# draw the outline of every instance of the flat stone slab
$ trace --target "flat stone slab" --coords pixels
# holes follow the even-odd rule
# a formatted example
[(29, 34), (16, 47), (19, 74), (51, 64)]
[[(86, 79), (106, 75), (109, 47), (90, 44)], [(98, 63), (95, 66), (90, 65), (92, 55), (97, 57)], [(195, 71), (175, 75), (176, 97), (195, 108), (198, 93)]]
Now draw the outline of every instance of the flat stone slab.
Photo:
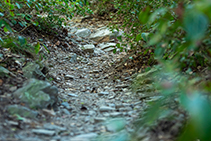
[(53, 136), (56, 132), (51, 130), (39, 129), (32, 129), (32, 132), (36, 134), (43, 135)]
[(99, 109), (100, 112), (104, 112), (113, 111), (116, 109), (114, 108), (113, 108), (106, 106), (101, 106)]

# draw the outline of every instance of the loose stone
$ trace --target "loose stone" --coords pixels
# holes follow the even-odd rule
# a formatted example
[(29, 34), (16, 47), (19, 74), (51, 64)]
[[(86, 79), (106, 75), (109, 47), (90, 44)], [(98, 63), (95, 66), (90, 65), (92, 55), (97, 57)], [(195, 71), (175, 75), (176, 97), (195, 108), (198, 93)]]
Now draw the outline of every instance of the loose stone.
[(32, 132), (36, 134), (40, 134), (45, 135), (52, 136), (57, 132), (43, 129), (33, 129)]
[(99, 112), (104, 112), (113, 111), (116, 109), (114, 108), (113, 108), (105, 106), (101, 106), (99, 110), (101, 111)]

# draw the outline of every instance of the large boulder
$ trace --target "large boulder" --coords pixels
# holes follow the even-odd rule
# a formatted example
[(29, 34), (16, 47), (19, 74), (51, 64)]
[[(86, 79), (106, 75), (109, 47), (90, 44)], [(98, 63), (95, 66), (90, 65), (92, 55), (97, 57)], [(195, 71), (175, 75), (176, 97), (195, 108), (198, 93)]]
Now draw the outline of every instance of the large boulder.
[(58, 97), (58, 91), (57, 87), (53, 86), (49, 83), (48, 82), (35, 79), (29, 79), (24, 83), (23, 87), (17, 90), (13, 93), (16, 98), (20, 99), (20, 101), (24, 103), (30, 107), (31, 108), (45, 108), (52, 107), (57, 108), (55, 107), (58, 100), (57, 95)]
[(36, 118), (38, 114), (38, 112), (31, 110), (28, 108), (23, 106), (17, 105), (8, 105), (10, 106), (6, 106), (8, 107), (6, 108), (9, 114), (13, 115), (16, 114), (26, 118)]
[(45, 80), (45, 75), (41, 72), (40, 67), (39, 65), (31, 62), (28, 64), (22, 69), (23, 71), (24, 76), (28, 78), (35, 78), (41, 80)]

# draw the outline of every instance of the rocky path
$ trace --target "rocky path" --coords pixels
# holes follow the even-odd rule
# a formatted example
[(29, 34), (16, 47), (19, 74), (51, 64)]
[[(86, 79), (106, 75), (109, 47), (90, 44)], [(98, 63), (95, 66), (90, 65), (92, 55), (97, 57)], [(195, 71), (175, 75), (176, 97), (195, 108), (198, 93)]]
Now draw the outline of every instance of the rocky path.
[[(53, 43), (49, 41), (47, 45), (50, 51), (46, 61), (44, 63), (48, 68), (48, 73), (44, 74), (38, 74), (39, 78), (46, 77), (50, 78), (52, 84), (58, 88), (51, 87), (50, 89), (56, 89), (58, 92), (58, 96), (56, 95), (53, 100), (53, 104), (57, 104), (51, 110), (46, 108), (35, 110), (36, 114), (36, 118), (26, 118), (22, 121), (10, 119), (6, 119), (5, 122), (0, 124), (0, 130), (4, 130), (5, 127), (12, 129), (10, 133), (0, 134), (0, 140), (54, 141), (88, 141), (92, 140), (101, 141), (106, 141), (118, 139), (118, 141), (126, 141), (134, 129), (132, 125), (133, 121), (137, 118), (140, 111), (144, 106), (144, 104), (134, 97), (130, 89), (131, 81), (131, 73), (122, 73), (120, 78), (111, 79), (108, 70), (110, 70), (112, 64), (118, 61), (123, 54), (117, 51), (117, 54), (113, 54), (113, 46), (115, 46), (117, 42), (116, 37), (123, 33), (115, 31), (114, 34), (104, 26), (99, 27), (93, 26), (88, 26), (72, 22), (70, 26), (66, 26), (67, 32), (67, 36), (61, 40), (57, 40)], [(38, 87), (41, 87), (46, 84), (42, 84)], [(37, 82), (29, 82), (34, 84)], [(74, 45), (75, 50), (72, 49)]]

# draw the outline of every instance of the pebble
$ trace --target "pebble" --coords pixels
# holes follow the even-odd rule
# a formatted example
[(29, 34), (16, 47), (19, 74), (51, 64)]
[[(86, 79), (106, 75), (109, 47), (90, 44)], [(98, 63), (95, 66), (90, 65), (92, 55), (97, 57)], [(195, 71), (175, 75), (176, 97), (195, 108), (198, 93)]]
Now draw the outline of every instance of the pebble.
[(64, 102), (62, 103), (61, 104), (61, 105), (70, 110), (71, 109), (72, 109), (69, 105), (69, 103), (68, 102)]
[(71, 113), (66, 109), (62, 109), (63, 112), (67, 115), (71, 115)]
[(78, 97), (78, 95), (72, 93), (68, 93), (68, 96), (74, 97)]
[(109, 92), (101, 92), (97, 94), (100, 96), (105, 96), (109, 95)]
[(100, 112), (104, 112), (113, 111), (116, 109), (114, 108), (113, 108), (106, 106), (101, 106), (99, 109)]
[(51, 136), (53, 136), (56, 132), (51, 130), (39, 129), (32, 129), (32, 132), (36, 134), (46, 135)]
[(96, 117), (95, 119), (94, 117), (95, 123), (104, 122), (106, 121), (106, 118), (104, 117)]
[(65, 79), (68, 80), (74, 80), (75, 77), (72, 75), (65, 75)]
[(113, 117), (118, 117), (122, 116), (122, 113), (118, 112), (117, 112), (110, 113), (110, 116)]

